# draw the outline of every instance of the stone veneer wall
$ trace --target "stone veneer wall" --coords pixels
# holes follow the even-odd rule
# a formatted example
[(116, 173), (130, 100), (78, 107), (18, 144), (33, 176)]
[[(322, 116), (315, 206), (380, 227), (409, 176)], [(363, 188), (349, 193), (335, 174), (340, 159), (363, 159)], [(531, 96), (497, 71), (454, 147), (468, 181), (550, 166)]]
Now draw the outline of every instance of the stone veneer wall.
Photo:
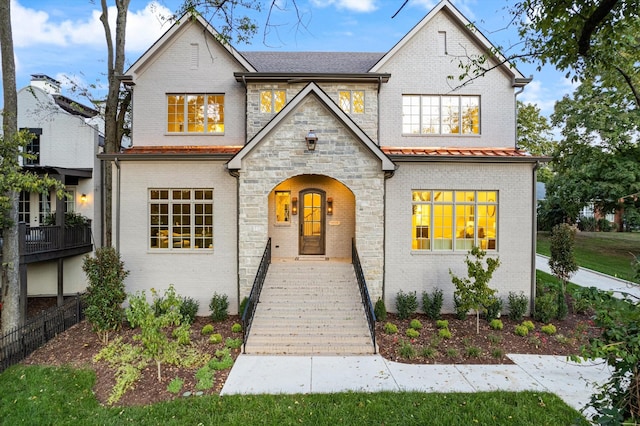
[[(378, 135), (378, 89), (377, 84), (367, 83), (332, 83), (316, 82), (322, 90), (326, 92), (331, 99), (338, 105), (339, 91), (364, 91), (365, 97), (365, 112), (362, 114), (348, 114), (354, 121), (373, 141), (377, 141)], [(247, 90), (247, 139), (249, 140), (259, 132), (275, 115), (275, 113), (260, 113), (260, 91), (265, 90), (286, 90), (286, 102), (294, 98), (308, 83), (289, 84), (285, 83), (249, 83)]]
[[(310, 96), (288, 115), (272, 133), (266, 136), (257, 147), (244, 158), (239, 179), (239, 274), (240, 299), (249, 294), (268, 236), (269, 222), (268, 201), (270, 192), (280, 183), (293, 176), (306, 175), (324, 175), (340, 181), (354, 193), (355, 202), (356, 241), (368, 286), (373, 300), (382, 295), (383, 266), (384, 262), (384, 173), (379, 160), (347, 129), (342, 124), (314, 95)], [(307, 151), (304, 138), (309, 129), (317, 130), (318, 143), (315, 152)]]

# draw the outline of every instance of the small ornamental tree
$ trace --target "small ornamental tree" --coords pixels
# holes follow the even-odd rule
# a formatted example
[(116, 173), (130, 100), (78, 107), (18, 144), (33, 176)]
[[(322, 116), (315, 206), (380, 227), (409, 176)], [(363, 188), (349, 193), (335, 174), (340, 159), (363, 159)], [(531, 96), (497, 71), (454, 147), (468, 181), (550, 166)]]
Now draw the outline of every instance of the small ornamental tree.
[(497, 291), (490, 288), (488, 284), (494, 272), (500, 264), (499, 259), (489, 258), (486, 259), (486, 270), (483, 262), (486, 252), (481, 250), (478, 246), (474, 246), (467, 256), (465, 262), (467, 265), (468, 277), (464, 278), (457, 277), (450, 269), (449, 273), (456, 288), (454, 294), (459, 300), (460, 307), (467, 310), (474, 309), (476, 313), (476, 320), (477, 332), (479, 335), (479, 320), (480, 312), (491, 302), (491, 298)]
[(122, 305), (126, 298), (124, 280), (130, 271), (125, 270), (119, 255), (113, 247), (104, 247), (96, 250), (95, 257), (85, 256), (83, 263), (83, 269), (89, 282), (84, 299), (86, 304), (85, 315), (103, 344), (108, 344), (110, 331), (118, 331), (124, 318)]
[[(144, 290), (128, 297), (130, 305), (126, 310), (127, 319), (132, 327), (140, 327), (141, 333), (133, 337), (142, 343), (144, 353), (156, 362), (158, 382), (162, 380), (161, 365), (163, 361), (175, 359), (177, 352), (178, 342), (169, 339), (166, 332), (170, 326), (181, 326), (182, 316), (180, 309), (183, 301), (176, 295), (174, 287), (170, 285), (162, 298), (155, 290), (151, 289), (153, 300), (152, 304), (148, 304)], [(157, 312), (154, 307), (158, 307)]]
[(566, 223), (562, 223), (554, 226), (551, 233), (550, 248), (551, 255), (549, 261), (549, 265), (552, 272), (562, 283), (561, 291), (558, 297), (558, 312), (557, 316), (560, 320), (565, 318), (568, 310), (566, 302), (566, 285), (569, 280), (578, 269), (578, 265), (575, 259), (574, 253), (575, 237), (575, 229)]

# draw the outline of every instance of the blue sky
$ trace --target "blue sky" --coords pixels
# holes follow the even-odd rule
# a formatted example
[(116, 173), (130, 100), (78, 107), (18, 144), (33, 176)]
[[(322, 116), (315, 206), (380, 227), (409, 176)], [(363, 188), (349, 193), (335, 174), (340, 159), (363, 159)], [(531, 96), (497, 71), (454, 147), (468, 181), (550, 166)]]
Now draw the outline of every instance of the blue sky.
[[(395, 18), (391, 18), (405, 0), (296, 0), (302, 20), (297, 20), (292, 0), (277, 0), (283, 8), (272, 15), (270, 31), (265, 34), (266, 11), (255, 16), (261, 29), (250, 44), (233, 45), (239, 50), (324, 51), (372, 51), (383, 52), (389, 50), (436, 4), (437, 0), (411, 0)], [(84, 85), (105, 84), (106, 48), (104, 32), (99, 19), (100, 12), (99, 1), (81, 0), (66, 1), (54, 0), (11, 0), (11, 7), (18, 90), (29, 84), (31, 74), (46, 74), (64, 83), (67, 75)], [(131, 0), (126, 40), (127, 64), (133, 63), (169, 26), (165, 19), (181, 4), (183, 0)], [(516, 45), (518, 41), (516, 29), (508, 26), (510, 16), (505, 9), (516, 0), (452, 0), (453, 4), (496, 45), (504, 47)], [(563, 74), (548, 66), (539, 73), (534, 65), (517, 64), (519, 70), (526, 76), (532, 75), (534, 79), (518, 99), (537, 104), (545, 115), (552, 113), (554, 102), (572, 90), (572, 86)]]

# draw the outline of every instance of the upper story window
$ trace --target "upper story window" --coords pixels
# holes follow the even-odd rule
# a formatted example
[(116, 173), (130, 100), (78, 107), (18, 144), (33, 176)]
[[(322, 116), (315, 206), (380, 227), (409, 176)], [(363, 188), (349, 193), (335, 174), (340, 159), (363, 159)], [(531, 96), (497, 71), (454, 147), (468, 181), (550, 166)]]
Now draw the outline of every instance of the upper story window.
[(220, 94), (171, 94), (167, 96), (167, 131), (170, 133), (190, 133), (213, 134), (224, 132), (224, 95)]
[(286, 91), (282, 90), (261, 90), (260, 93), (260, 113), (276, 113), (280, 111), (284, 106), (286, 102)]
[(25, 152), (29, 155), (30, 158), (23, 158), (23, 165), (40, 165), (40, 158), (41, 144), (40, 137), (42, 134), (42, 128), (30, 128), (28, 129), (20, 129), (23, 130), (28, 130), (30, 134), (31, 139), (26, 146)]
[(484, 250), (496, 251), (497, 227), (498, 191), (467, 191), (413, 190), (412, 195), (412, 250), (448, 251), (457, 250), (469, 251), (473, 246), (477, 246)]
[(448, 96), (426, 95), (403, 95), (402, 134), (451, 134), (476, 135), (480, 133), (480, 96)]
[(19, 201), (18, 222), (24, 222), (30, 224), (31, 215), (30, 214), (30, 193), (25, 191), (21, 191)]
[(364, 102), (364, 91), (339, 91), (339, 105), (342, 110), (347, 113), (358, 114), (363, 114), (365, 109)]

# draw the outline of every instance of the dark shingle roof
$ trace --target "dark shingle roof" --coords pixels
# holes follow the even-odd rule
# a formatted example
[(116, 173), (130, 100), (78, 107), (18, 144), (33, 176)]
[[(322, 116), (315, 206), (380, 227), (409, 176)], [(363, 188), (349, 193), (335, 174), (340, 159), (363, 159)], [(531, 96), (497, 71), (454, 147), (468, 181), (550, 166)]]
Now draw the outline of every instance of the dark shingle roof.
[(271, 73), (285, 72), (290, 73), (318, 73), (341, 74), (354, 74), (365, 73), (383, 57), (384, 53), (370, 52), (280, 52), (249, 51), (240, 53), (255, 67), (258, 72)]

